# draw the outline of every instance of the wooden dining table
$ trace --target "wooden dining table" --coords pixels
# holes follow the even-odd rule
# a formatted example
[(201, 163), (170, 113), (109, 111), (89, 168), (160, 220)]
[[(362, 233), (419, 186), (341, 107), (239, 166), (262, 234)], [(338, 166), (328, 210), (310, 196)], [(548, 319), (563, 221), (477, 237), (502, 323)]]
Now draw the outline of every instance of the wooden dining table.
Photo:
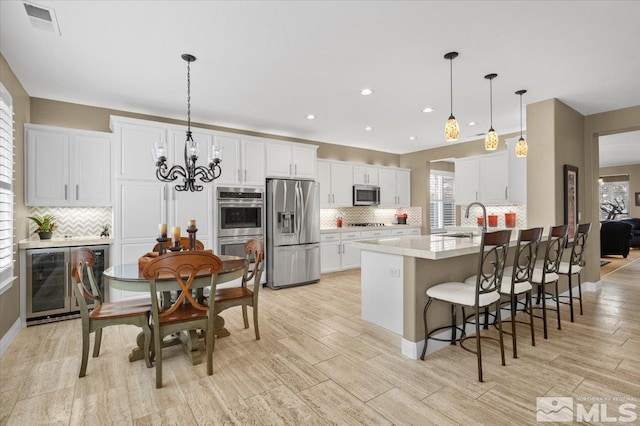
[[(112, 266), (104, 271), (103, 275), (109, 282), (110, 288), (135, 292), (150, 293), (150, 283), (143, 275), (137, 262), (132, 262)], [(226, 255), (217, 256), (222, 260), (222, 268), (216, 276), (216, 285), (235, 280), (242, 277), (248, 265), (248, 261), (241, 257)], [(199, 349), (199, 341), (200, 335), (193, 330), (186, 333), (181, 333), (173, 339), (165, 339), (163, 346), (182, 344), (191, 360), (193, 365), (200, 364), (202, 360)], [(181, 290), (180, 286), (176, 280), (170, 277), (165, 278), (161, 276), (156, 282), (157, 289), (163, 294), (163, 304), (170, 296), (170, 292)], [(128, 356), (130, 362), (144, 359), (144, 336), (142, 332), (136, 338), (137, 345)], [(224, 326), (224, 319), (220, 316), (216, 316), (214, 323), (214, 329), (217, 337), (225, 337), (231, 335)], [(195, 289), (202, 289), (210, 284), (210, 274), (204, 273), (196, 277), (191, 287)]]

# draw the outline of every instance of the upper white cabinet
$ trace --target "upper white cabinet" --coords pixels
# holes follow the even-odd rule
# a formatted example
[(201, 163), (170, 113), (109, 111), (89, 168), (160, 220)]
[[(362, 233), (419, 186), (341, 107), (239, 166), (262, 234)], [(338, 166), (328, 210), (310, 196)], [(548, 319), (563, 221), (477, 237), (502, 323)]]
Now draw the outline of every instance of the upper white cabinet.
[[(111, 116), (111, 128), (114, 134), (115, 147), (116, 179), (133, 179), (157, 182), (155, 161), (152, 154), (155, 143), (167, 143), (168, 135), (167, 124), (116, 117)], [(176, 158), (175, 141), (172, 140), (167, 152), (167, 164), (171, 165), (183, 158), (183, 154)], [(184, 149), (184, 141), (180, 146)]]
[(526, 158), (523, 162), (513, 154), (513, 160), (507, 152), (503, 151), (498, 153), (460, 159), (455, 161), (455, 204), (467, 204), (477, 201), (487, 204), (503, 204), (522, 203), (526, 202)]
[(265, 143), (260, 140), (238, 136), (215, 134), (215, 141), (222, 149), (222, 161), (221, 165), (222, 171), (220, 178), (215, 182), (219, 184), (263, 186), (265, 183)]
[(373, 166), (361, 165), (353, 165), (353, 185), (378, 185), (379, 181), (378, 174), (378, 168)]
[(406, 169), (384, 168), (378, 168), (378, 184), (380, 188), (380, 207), (401, 207), (410, 205), (410, 170)]
[(266, 145), (266, 177), (272, 177), (291, 178), (316, 179), (316, 160), (317, 146), (311, 145), (280, 142), (268, 142)]
[(348, 163), (323, 160), (318, 160), (317, 164), (318, 168), (318, 180), (320, 183), (320, 197), (321, 207), (325, 208), (338, 207), (345, 207), (352, 206), (353, 166)]
[(25, 173), (26, 185), (25, 204), (30, 206), (111, 206), (111, 135), (107, 133), (86, 131), (28, 124), (25, 124), (26, 137), (25, 156)]

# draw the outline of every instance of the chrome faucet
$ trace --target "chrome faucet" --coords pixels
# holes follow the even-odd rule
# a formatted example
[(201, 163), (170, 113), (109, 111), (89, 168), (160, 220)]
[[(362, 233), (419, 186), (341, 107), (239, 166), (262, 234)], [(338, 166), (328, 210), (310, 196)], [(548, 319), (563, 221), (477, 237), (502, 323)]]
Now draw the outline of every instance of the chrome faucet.
[(482, 208), (483, 214), (483, 226), (482, 224), (483, 233), (486, 233), (487, 229), (487, 217), (486, 208), (483, 203), (477, 202), (473, 202), (467, 206), (465, 213), (465, 218), (469, 218), (469, 213), (470, 207), (474, 205), (478, 205)]

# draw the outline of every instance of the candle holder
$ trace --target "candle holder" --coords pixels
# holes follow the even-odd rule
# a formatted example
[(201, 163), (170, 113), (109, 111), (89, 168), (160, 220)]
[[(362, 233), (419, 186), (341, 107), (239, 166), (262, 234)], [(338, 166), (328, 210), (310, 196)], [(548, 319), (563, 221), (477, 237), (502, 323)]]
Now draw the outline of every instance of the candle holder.
[(162, 255), (166, 253), (166, 243), (170, 240), (165, 236), (167, 235), (161, 235), (156, 239), (159, 244), (159, 255)]
[(189, 251), (195, 251), (196, 249), (196, 234), (198, 229), (195, 227), (189, 227), (188, 226), (187, 231), (189, 235)]
[(169, 247), (169, 250), (172, 252), (178, 252), (182, 250), (182, 246), (180, 241), (179, 240), (175, 240), (173, 246)]

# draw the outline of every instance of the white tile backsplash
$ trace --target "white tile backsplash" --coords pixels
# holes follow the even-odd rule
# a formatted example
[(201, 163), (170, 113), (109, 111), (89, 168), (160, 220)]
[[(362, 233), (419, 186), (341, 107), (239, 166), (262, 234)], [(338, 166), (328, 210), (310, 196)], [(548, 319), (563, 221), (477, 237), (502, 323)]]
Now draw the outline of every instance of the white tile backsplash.
[[(56, 217), (57, 228), (54, 232), (54, 237), (58, 237), (71, 236), (75, 237), (86, 236), (99, 236), (102, 231), (103, 225), (109, 224), (111, 237), (113, 234), (113, 216), (111, 207), (30, 207), (28, 216), (52, 214)], [(37, 227), (33, 221), (28, 220), (30, 237), (34, 233)]]
[(364, 206), (357, 206), (355, 207), (350, 207), (327, 209), (321, 209), (321, 213), (320, 217), (321, 223), (321, 228), (332, 228), (336, 226), (336, 217), (341, 216), (343, 220), (343, 226), (347, 226), (354, 223), (380, 223), (391, 224), (396, 223), (396, 214), (407, 213), (407, 224), (416, 225), (421, 225), (422, 221), (422, 211), (421, 207), (412, 207), (393, 209), (395, 208), (380, 208)]

